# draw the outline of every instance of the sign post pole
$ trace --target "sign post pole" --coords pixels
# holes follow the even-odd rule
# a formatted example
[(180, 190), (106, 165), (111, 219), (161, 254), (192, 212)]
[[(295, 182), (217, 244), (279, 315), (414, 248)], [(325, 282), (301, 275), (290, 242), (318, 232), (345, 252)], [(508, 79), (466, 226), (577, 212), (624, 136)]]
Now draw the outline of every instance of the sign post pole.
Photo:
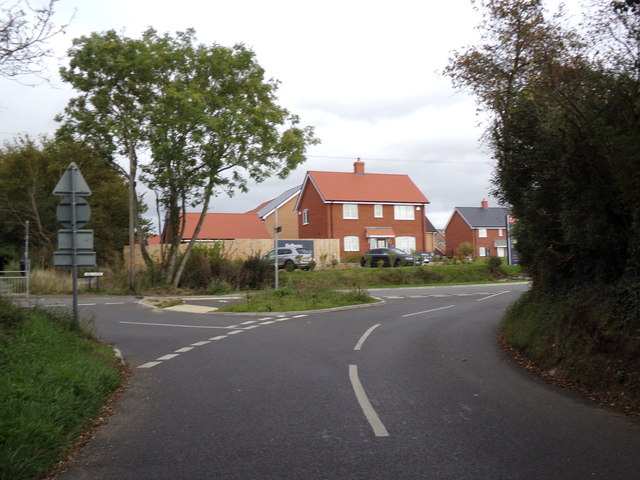
[(71, 268), (72, 274), (73, 299), (72, 308), (74, 322), (78, 324), (78, 266), (95, 266), (95, 254), (92, 250), (93, 246), (93, 230), (78, 230), (90, 220), (90, 209), (88, 203), (80, 197), (92, 194), (76, 164), (72, 161), (54, 189), (53, 194), (58, 195), (69, 195), (69, 199), (63, 199), (57, 207), (57, 217), (60, 223), (64, 226), (66, 230), (60, 230), (58, 235), (59, 251), (54, 253), (54, 266)]

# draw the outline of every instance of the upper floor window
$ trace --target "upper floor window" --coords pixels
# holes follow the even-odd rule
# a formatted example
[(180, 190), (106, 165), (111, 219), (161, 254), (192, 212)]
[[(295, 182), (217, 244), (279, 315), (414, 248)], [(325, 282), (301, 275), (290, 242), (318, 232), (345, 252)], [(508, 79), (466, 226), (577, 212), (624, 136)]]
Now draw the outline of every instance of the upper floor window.
[(397, 220), (415, 220), (415, 211), (413, 205), (394, 205), (394, 218)]
[(343, 204), (343, 219), (358, 219), (358, 205), (356, 204)]
[(302, 221), (303, 225), (307, 225), (309, 222), (309, 220), (308, 209), (304, 209), (302, 212)]
[(481, 238), (486, 238), (487, 236), (487, 229), (485, 228), (479, 228), (478, 231), (478, 237)]
[(375, 204), (374, 207), (374, 218), (382, 218), (383, 216), (383, 205), (381, 204)]

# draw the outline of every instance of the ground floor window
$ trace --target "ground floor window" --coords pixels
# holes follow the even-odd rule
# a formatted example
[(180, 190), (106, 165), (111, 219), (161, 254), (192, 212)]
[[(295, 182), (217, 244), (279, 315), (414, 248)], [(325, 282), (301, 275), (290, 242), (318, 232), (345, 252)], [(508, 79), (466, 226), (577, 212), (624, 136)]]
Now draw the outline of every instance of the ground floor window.
[(399, 249), (405, 252), (410, 254), (416, 250), (416, 241), (415, 237), (397, 237), (395, 246)]
[(344, 251), (346, 252), (355, 251), (359, 251), (359, 237), (355, 236), (346, 236), (348, 237), (344, 237)]
[(507, 248), (505, 247), (497, 247), (497, 256), (500, 257), (507, 257)]

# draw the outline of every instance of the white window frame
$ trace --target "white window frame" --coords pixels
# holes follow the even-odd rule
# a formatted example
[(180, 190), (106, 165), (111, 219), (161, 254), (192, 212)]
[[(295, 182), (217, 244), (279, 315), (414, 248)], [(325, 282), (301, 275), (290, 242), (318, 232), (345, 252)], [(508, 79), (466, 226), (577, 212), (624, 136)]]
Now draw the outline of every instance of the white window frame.
[(415, 220), (415, 209), (413, 205), (394, 205), (394, 220)]
[(374, 218), (383, 218), (383, 205), (381, 204), (374, 204)]
[(486, 247), (479, 247), (478, 252), (478, 256), (481, 257), (486, 257)]
[(302, 212), (302, 223), (303, 225), (307, 225), (309, 224), (309, 220), (308, 209), (304, 209)]
[(359, 237), (357, 236), (345, 236), (343, 240), (344, 246), (344, 251), (347, 252), (359, 252)]
[(406, 253), (410, 254), (416, 251), (416, 238), (408, 236), (401, 236), (395, 238), (395, 247), (398, 248)]
[(488, 234), (488, 232), (486, 228), (479, 228), (478, 231), (478, 238), (487, 238)]
[(343, 219), (358, 219), (358, 204), (354, 204), (347, 203), (343, 204)]

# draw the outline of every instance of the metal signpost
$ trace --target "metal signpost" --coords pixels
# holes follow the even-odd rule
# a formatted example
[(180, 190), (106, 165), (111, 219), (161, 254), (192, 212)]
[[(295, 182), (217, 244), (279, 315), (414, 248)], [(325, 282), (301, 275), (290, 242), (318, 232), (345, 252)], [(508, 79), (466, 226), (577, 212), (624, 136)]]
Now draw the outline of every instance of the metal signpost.
[(52, 192), (56, 195), (68, 195), (59, 204), (57, 208), (57, 218), (64, 228), (58, 231), (58, 246), (59, 250), (54, 253), (54, 267), (71, 267), (72, 271), (73, 293), (73, 319), (78, 324), (78, 267), (96, 266), (96, 256), (93, 250), (93, 230), (81, 229), (90, 219), (91, 212), (88, 202), (82, 197), (91, 195), (91, 191), (76, 164), (72, 161)]

